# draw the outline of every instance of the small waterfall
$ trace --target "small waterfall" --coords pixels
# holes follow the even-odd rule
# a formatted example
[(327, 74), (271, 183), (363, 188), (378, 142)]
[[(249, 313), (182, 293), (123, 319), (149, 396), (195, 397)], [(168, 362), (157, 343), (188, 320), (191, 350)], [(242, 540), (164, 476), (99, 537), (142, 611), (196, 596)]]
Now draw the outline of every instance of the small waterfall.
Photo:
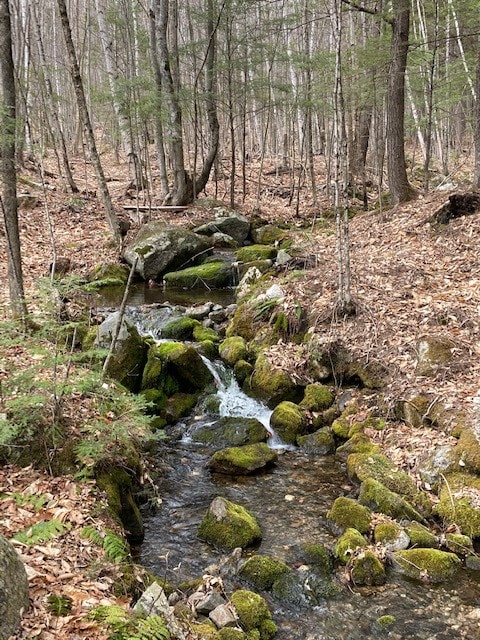
[(266, 405), (251, 397), (244, 393), (238, 384), (232, 372), (220, 361), (213, 362), (204, 357), (202, 358), (214, 377), (215, 382), (218, 390), (217, 395), (220, 400), (219, 410), (221, 417), (236, 417), (255, 418), (261, 422), (269, 433), (268, 444), (270, 448), (287, 449), (293, 448), (286, 444), (281, 439), (270, 426), (270, 419), (272, 412)]

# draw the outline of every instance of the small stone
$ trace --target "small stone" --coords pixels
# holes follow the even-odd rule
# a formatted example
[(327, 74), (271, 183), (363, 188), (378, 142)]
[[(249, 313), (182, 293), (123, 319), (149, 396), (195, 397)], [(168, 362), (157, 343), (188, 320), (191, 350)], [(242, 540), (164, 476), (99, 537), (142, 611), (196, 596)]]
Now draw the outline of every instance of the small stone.
[(195, 608), (198, 613), (204, 614), (208, 614), (218, 607), (222, 605), (226, 604), (226, 600), (218, 593), (216, 591), (212, 591), (204, 595), (204, 597), (195, 604)]
[(210, 611), (209, 615), (210, 621), (211, 619), (219, 630), (225, 627), (233, 627), (237, 626), (238, 619), (236, 613), (226, 604), (221, 604), (211, 611)]
[(185, 312), (186, 315), (193, 319), (202, 320), (206, 318), (212, 309), (214, 303), (210, 302), (203, 303), (204, 304), (187, 308)]

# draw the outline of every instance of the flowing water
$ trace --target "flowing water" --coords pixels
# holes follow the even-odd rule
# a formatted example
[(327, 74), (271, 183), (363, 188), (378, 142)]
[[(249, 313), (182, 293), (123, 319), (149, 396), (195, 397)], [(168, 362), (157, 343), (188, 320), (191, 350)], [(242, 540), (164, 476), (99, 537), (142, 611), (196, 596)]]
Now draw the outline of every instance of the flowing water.
[[(283, 448), (274, 435), (268, 440), (278, 449), (279, 459), (273, 470), (255, 476), (234, 478), (210, 473), (205, 465), (213, 451), (194, 442), (194, 425), (210, 419), (205, 416), (195, 415), (177, 427), (184, 436), (178, 441), (160, 444), (158, 454), (160, 477), (158, 490), (162, 501), (156, 513), (145, 518), (146, 536), (139, 552), (139, 562), (174, 583), (203, 575), (207, 567), (222, 560), (221, 553), (196, 538), (197, 529), (212, 500), (219, 495), (243, 505), (257, 517), (263, 532), (263, 538), (257, 552), (277, 556), (294, 567), (299, 560), (298, 549), (301, 544), (315, 542), (333, 546), (334, 538), (327, 525), (325, 515), (336, 497), (352, 492), (343, 467), (331, 456), (314, 457), (292, 448)], [(389, 574), (387, 586), (377, 588), (353, 589), (344, 585), (341, 595), (312, 608), (293, 608), (264, 594), (268, 601), (279, 629), (277, 640), (373, 640), (377, 638), (428, 640), (478, 639), (480, 628), (480, 584), (478, 575), (463, 570), (453, 584), (435, 586), (420, 584)], [(214, 369), (220, 403), (220, 415), (256, 417), (268, 427), (270, 412), (268, 408), (245, 395), (224, 368)], [(375, 622), (381, 615), (394, 615), (396, 620), (387, 630), (382, 630)], [(231, 588), (249, 588), (232, 578)]]

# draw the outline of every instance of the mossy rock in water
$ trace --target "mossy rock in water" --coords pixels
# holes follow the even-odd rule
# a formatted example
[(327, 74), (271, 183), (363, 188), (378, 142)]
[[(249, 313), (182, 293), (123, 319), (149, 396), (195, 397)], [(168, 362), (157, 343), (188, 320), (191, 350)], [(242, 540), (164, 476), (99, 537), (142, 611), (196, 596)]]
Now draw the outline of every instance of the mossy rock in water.
[(198, 394), (189, 394), (180, 392), (174, 394), (167, 400), (164, 413), (167, 424), (174, 424), (182, 417), (189, 415), (195, 406), (198, 399)]
[(233, 336), (225, 339), (219, 346), (219, 354), (222, 360), (231, 366), (234, 366), (238, 361), (247, 359), (247, 345), (244, 339), (240, 336)]
[(453, 473), (446, 476), (439, 493), (440, 502), (434, 507), (433, 513), (443, 518), (446, 524), (455, 524), (460, 528), (462, 533), (472, 538), (476, 538), (480, 537), (480, 508), (478, 507), (480, 494), (480, 477), (465, 473)]
[(422, 523), (425, 519), (401, 496), (385, 487), (382, 483), (372, 478), (367, 478), (361, 485), (358, 501), (363, 505), (375, 512), (380, 512), (392, 517), (402, 519), (415, 520)]
[(220, 337), (218, 333), (213, 329), (208, 327), (204, 327), (203, 325), (197, 325), (193, 331), (193, 339), (198, 342), (203, 342), (207, 340), (215, 344), (220, 342)]
[(88, 284), (84, 287), (88, 291), (94, 291), (106, 287), (121, 286), (125, 286), (127, 282), (129, 273), (128, 269), (126, 266), (113, 263), (100, 263), (87, 275)]
[(474, 553), (474, 550), (472, 540), (467, 536), (461, 534), (455, 533), (445, 533), (445, 545), (448, 550), (461, 556), (467, 556)]
[(342, 461), (346, 461), (349, 455), (353, 453), (379, 453), (380, 449), (377, 445), (374, 445), (366, 434), (362, 432), (359, 432), (354, 434), (345, 442), (337, 448), (335, 453), (337, 458)]
[(342, 529), (352, 528), (356, 529), (361, 533), (367, 533), (370, 529), (372, 514), (368, 508), (359, 504), (354, 500), (346, 497), (341, 496), (335, 500), (331, 508), (327, 513), (327, 519), (333, 523), (338, 527)]
[(316, 383), (306, 385), (304, 392), (304, 396), (300, 403), (299, 402), (300, 407), (304, 408), (310, 411), (323, 411), (331, 407), (334, 401), (334, 397), (329, 388), (324, 385)]
[(289, 444), (296, 444), (298, 436), (305, 434), (307, 427), (307, 421), (305, 413), (298, 405), (288, 401), (284, 401), (276, 406), (270, 418), (270, 425), (281, 438), (285, 442)]
[(225, 288), (233, 285), (233, 271), (230, 264), (224, 261), (216, 260), (218, 261), (206, 262), (198, 266), (191, 267), (178, 271), (166, 273), (164, 276), (164, 281), (167, 287), (190, 288), (201, 288), (205, 289), (218, 288)]
[(406, 549), (408, 550), (398, 551), (393, 553), (392, 564), (394, 570), (406, 576), (426, 582), (434, 583), (446, 581), (452, 578), (461, 566), (461, 561), (455, 554), (435, 549)]
[(301, 546), (301, 554), (304, 562), (310, 565), (314, 565), (316, 569), (324, 572), (325, 573), (330, 573), (332, 568), (332, 554), (323, 544), (317, 543), (307, 543)]
[(234, 366), (234, 375), (237, 381), (242, 386), (248, 378), (252, 375), (253, 371), (253, 367), (250, 363), (245, 360), (238, 360)]
[(217, 497), (212, 502), (207, 513), (203, 519), (198, 530), (198, 537), (216, 547), (230, 551), (238, 547), (245, 548), (252, 545), (261, 540), (262, 532), (254, 516), (242, 506), (229, 501), (221, 497)]
[(125, 470), (119, 467), (112, 467), (97, 473), (96, 480), (99, 487), (106, 493), (109, 506), (115, 518), (120, 521), (126, 532), (129, 539), (135, 542), (142, 542), (144, 535), (144, 528), (142, 518), (139, 510), (132, 495), (132, 478)]
[(362, 482), (370, 478), (372, 478), (380, 482), (393, 492), (403, 495), (411, 501), (414, 507), (418, 509), (423, 514), (428, 515), (431, 513), (432, 505), (430, 498), (426, 493), (419, 491), (414, 480), (406, 473), (397, 468), (391, 460), (382, 454), (359, 453), (355, 453), (348, 456), (347, 463), (347, 473), (351, 480)]
[(229, 627), (225, 627), (220, 629), (217, 634), (215, 640), (248, 640), (248, 635), (239, 629)]
[(298, 395), (298, 388), (296, 384), (286, 372), (273, 364), (263, 353), (256, 360), (254, 371), (250, 380), (251, 391), (256, 396), (267, 401), (270, 406), (274, 406), (281, 402), (286, 400), (290, 401), (295, 400)]
[(161, 415), (166, 406), (167, 402), (167, 396), (163, 392), (158, 389), (146, 389), (140, 392), (150, 406), (147, 407), (147, 413), (151, 415)]
[(335, 546), (334, 553), (335, 557), (339, 559), (341, 563), (347, 564), (350, 558), (356, 549), (365, 547), (367, 545), (367, 541), (363, 535), (356, 529), (348, 527), (338, 540)]
[(333, 453), (335, 449), (335, 441), (331, 429), (327, 428), (322, 428), (311, 434), (299, 436), (297, 438), (297, 443), (301, 449), (310, 454), (317, 455), (327, 455)]
[(176, 340), (180, 341), (189, 340), (193, 338), (194, 329), (198, 327), (203, 327), (199, 321), (187, 316), (183, 317), (174, 319), (167, 323), (163, 328), (161, 332), (162, 338), (169, 340)]
[(404, 528), (410, 539), (412, 547), (423, 548), (434, 548), (438, 547), (438, 537), (430, 531), (427, 527), (415, 521), (404, 524)]
[(390, 551), (394, 551), (407, 549), (410, 543), (410, 539), (408, 535), (400, 525), (393, 521), (388, 522), (382, 522), (375, 526), (374, 533), (374, 540), (376, 544), (381, 544)]
[(276, 580), (272, 586), (271, 592), (274, 597), (297, 608), (306, 607), (313, 604), (310, 591), (306, 592), (304, 581), (304, 577), (301, 573), (293, 571), (282, 575)]
[(259, 244), (255, 245), (251, 245), (240, 248), (235, 255), (238, 261), (246, 263), (258, 260), (265, 260), (274, 259), (277, 254), (277, 249), (272, 246), (268, 246), (264, 244)]
[(238, 476), (239, 475), (248, 475), (271, 466), (277, 461), (278, 455), (264, 443), (260, 443), (228, 448), (215, 452), (206, 465), (211, 471), (228, 475)]
[(259, 632), (258, 640), (271, 640), (277, 632), (277, 628), (273, 620), (266, 601), (259, 595), (253, 592), (246, 590), (238, 590), (233, 593), (230, 600), (234, 607), (239, 619), (242, 628), (248, 633), (255, 630)]
[(242, 565), (239, 571), (239, 576), (260, 590), (270, 590), (275, 581), (283, 574), (291, 572), (291, 569), (284, 562), (276, 558), (262, 555), (253, 555)]
[(272, 245), (283, 240), (287, 237), (286, 231), (274, 225), (266, 224), (267, 225), (260, 226), (251, 230), (251, 235), (253, 240), (256, 244), (265, 245)]
[(354, 555), (350, 560), (348, 565), (351, 581), (357, 586), (378, 586), (383, 585), (386, 581), (386, 574), (384, 565), (376, 553), (368, 548)]
[(212, 361), (218, 358), (218, 348), (217, 343), (207, 339), (205, 340), (199, 341), (198, 353), (203, 356)]
[(191, 431), (191, 436), (194, 441), (203, 443), (219, 449), (226, 447), (233, 447), (258, 443), (266, 441), (268, 434), (267, 430), (261, 422), (255, 418), (231, 417), (226, 416), (210, 424), (196, 425)]
[(179, 391), (189, 392), (202, 391), (209, 384), (213, 382), (213, 375), (193, 346), (175, 342), (165, 342), (154, 347), (161, 361), (165, 362), (167, 374), (171, 374), (178, 382)]

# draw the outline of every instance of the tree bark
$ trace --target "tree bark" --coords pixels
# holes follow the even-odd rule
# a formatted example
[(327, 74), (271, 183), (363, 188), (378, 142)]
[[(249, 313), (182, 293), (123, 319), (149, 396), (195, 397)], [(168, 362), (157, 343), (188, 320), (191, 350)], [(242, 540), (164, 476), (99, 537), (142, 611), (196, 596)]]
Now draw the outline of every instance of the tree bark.
[(475, 189), (480, 189), (480, 44), (479, 42), (477, 58), (476, 79), (476, 95), (475, 108), (474, 137), (475, 157), (473, 185)]
[(94, 167), (109, 225), (116, 243), (120, 246), (121, 242), (121, 237), (119, 221), (114, 211), (109, 191), (96, 145), (95, 138), (88, 108), (85, 96), (84, 89), (72, 36), (65, 0), (57, 0), (57, 6), (59, 11), (67, 52), (68, 61), (70, 66), (70, 73), (74, 87), (80, 117), (83, 126), (92, 163)]
[(18, 219), (17, 200), (17, 184), (15, 160), (16, 142), (16, 99), (14, 65), (12, 51), (11, 22), (9, 4), (9, 0), (0, 0), (0, 62), (1, 84), (3, 102), (0, 117), (1, 124), (0, 145), (0, 161), (3, 196), (1, 201), (7, 244), (7, 261), (8, 279), (11, 305), (14, 316), (22, 318), (25, 323), (27, 311), (24, 293), (21, 253)]

